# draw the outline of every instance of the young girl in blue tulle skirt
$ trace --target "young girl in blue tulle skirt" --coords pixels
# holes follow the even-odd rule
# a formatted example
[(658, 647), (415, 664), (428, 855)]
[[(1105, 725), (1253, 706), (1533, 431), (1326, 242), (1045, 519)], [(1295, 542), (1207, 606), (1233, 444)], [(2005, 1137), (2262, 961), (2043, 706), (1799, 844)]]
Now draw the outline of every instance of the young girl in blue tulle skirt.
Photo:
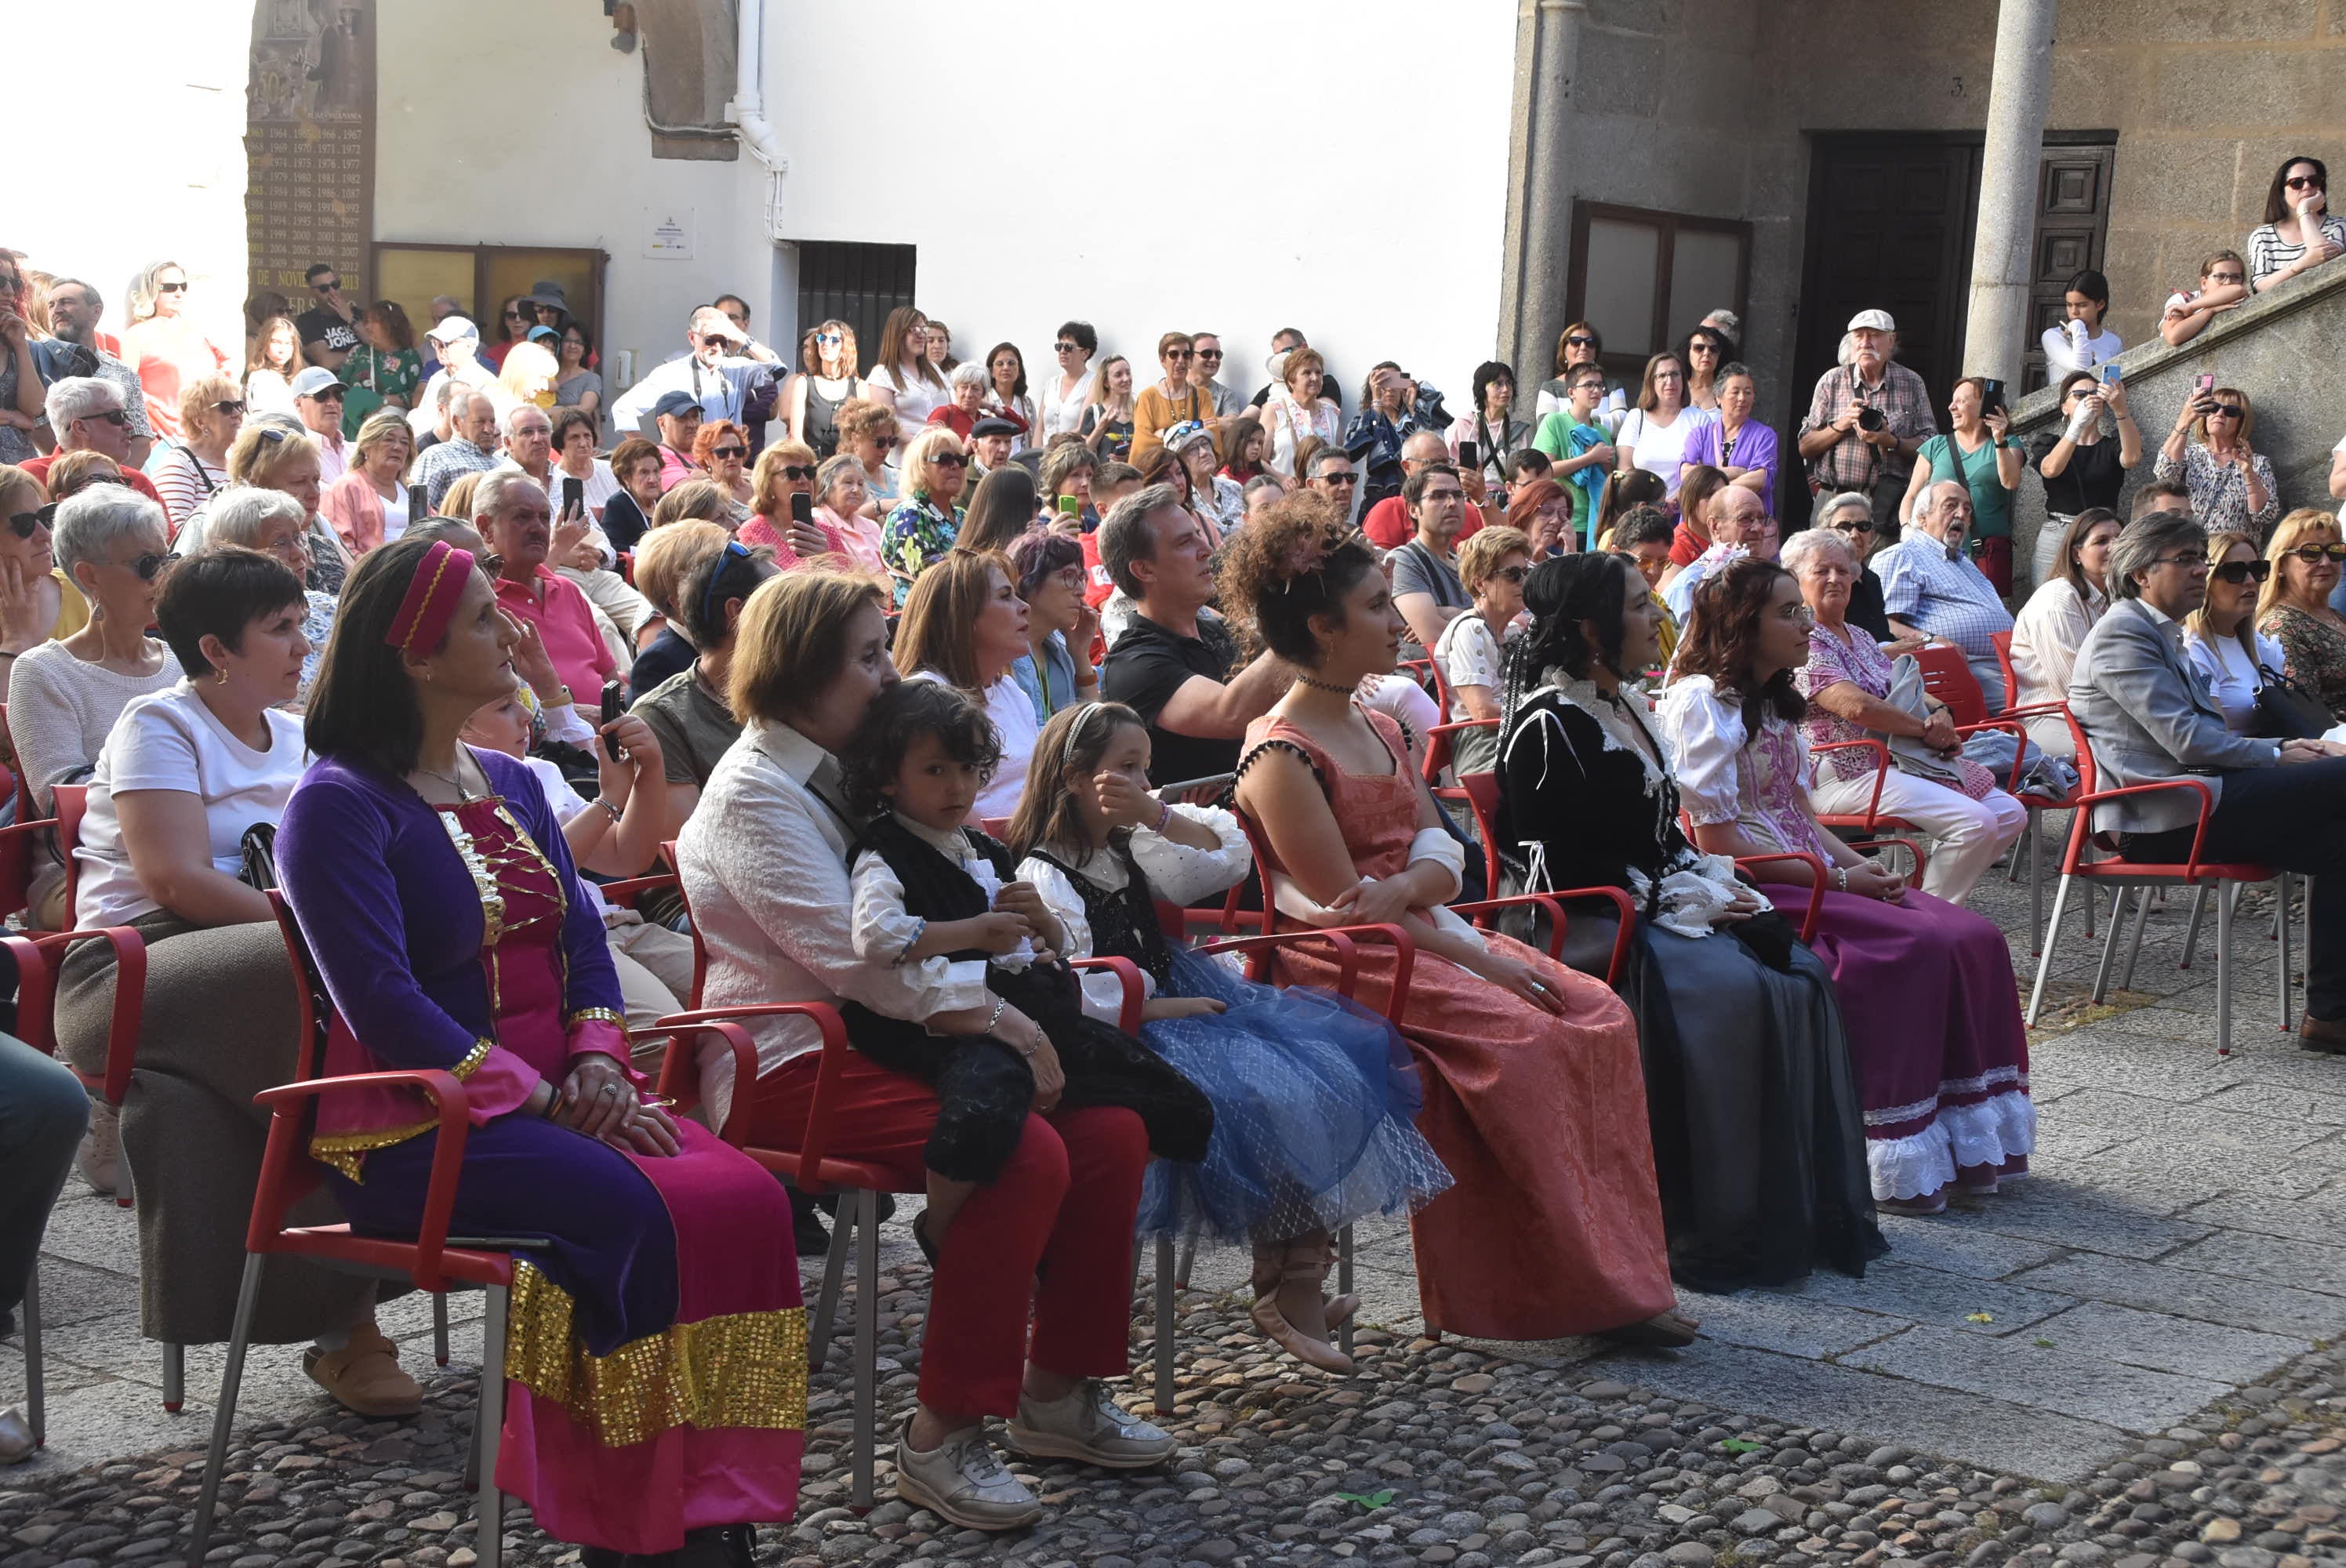
[[(1409, 1212), (1451, 1186), (1449, 1176), (1413, 1124), (1423, 1095), (1406, 1045), (1383, 1019), (1325, 991), (1259, 985), (1164, 934), (1155, 903), (1191, 904), (1219, 895), (1248, 876), (1252, 856), (1236, 819), (1228, 811), (1165, 803), (1148, 792), (1149, 737), (1136, 712), (1119, 704), (1096, 703), (1061, 710), (1042, 731), (1009, 838), (1021, 880), (1033, 885), (1065, 930), (1065, 957), (1118, 956), (1132, 960), (1145, 976), (1141, 1038), (1204, 1092), (1214, 1106), (1214, 1129), (1203, 1162), (1151, 1164), (1138, 1218), (1142, 1233), (1192, 1234), (1253, 1244), (1254, 1321), (1270, 1338), (1307, 1363), (1341, 1372), (1352, 1363), (1331, 1341), (1357, 1298), (1324, 1299), (1332, 1230), (1364, 1214)], [(1114, 974), (1086, 972), (1086, 1008), (1105, 1020), (1117, 1017), (1123, 993)]]

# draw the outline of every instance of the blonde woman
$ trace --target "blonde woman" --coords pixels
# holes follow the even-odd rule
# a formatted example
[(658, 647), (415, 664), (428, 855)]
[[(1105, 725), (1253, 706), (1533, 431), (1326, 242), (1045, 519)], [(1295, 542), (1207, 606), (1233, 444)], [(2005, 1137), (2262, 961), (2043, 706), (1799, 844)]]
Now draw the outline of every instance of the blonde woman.
[(0, 596), (0, 680), (18, 656), (47, 639), (67, 637), (87, 625), (91, 614), (82, 596), (56, 565), (46, 499), (41, 481), (19, 467), (0, 464), (0, 518), (28, 514), (39, 518), (29, 532), (20, 535), (15, 527), (0, 527), (0, 584), (15, 583), (18, 591)]
[(905, 448), (901, 467), (901, 488), (903, 497), (889, 514), (882, 531), (882, 551), (898, 580), (900, 597), (926, 568), (952, 549), (960, 527), (959, 503), (966, 483), (968, 460), (964, 442), (947, 427), (925, 426)]
[(2288, 514), (2273, 535), (2265, 555), (2273, 567), (2258, 597), (2257, 629), (2280, 644), (2287, 658), (2286, 672), (2334, 714), (2346, 713), (2346, 618), (2331, 606), (2331, 596), (2340, 585), (2346, 552), (2336, 516), (2317, 508), (2301, 508)]
[[(302, 540), (311, 560), (305, 578), (309, 589), (338, 596), (352, 560), (338, 536), (318, 516), (322, 490), (321, 471), (318, 444), (311, 436), (273, 422), (246, 425), (230, 450), (228, 468), (232, 485), (252, 485), (281, 492), (300, 504), (309, 522)], [(191, 555), (209, 543), (205, 526), (209, 507), (190, 521), (178, 544), (182, 555)]]
[(1101, 361), (1094, 377), (1095, 399), (1085, 412), (1079, 433), (1095, 454), (1105, 462), (1127, 462), (1133, 448), (1136, 427), (1136, 407), (1132, 366), (1123, 355), (1113, 355)]
[(248, 405), (234, 378), (216, 373), (189, 382), (180, 397), (181, 436), (158, 441), (145, 469), (164, 505), (170, 529), (175, 533), (210, 495), (229, 482), (226, 465), (228, 449), (240, 432)]
[(791, 375), (781, 389), (780, 405), (790, 435), (811, 449), (819, 461), (830, 459), (841, 449), (837, 420), (842, 406), (850, 400), (867, 396), (866, 385), (860, 376), (860, 350), (852, 326), (834, 318), (821, 322), (812, 331), (812, 360), (809, 366)]
[(140, 270), (127, 290), (127, 308), (131, 325), (122, 335), (122, 359), (137, 372), (147, 396), (149, 424), (157, 437), (179, 435), (178, 407), (180, 392), (189, 381), (226, 371), (231, 361), (186, 314), (189, 285), (187, 272), (174, 261), (158, 261)]
[(554, 352), (535, 341), (512, 344), (504, 358), (495, 384), (504, 394), (495, 399), (499, 404), (500, 419), (513, 407), (525, 403), (547, 411), (555, 406), (555, 387), (561, 375), (561, 367)]
[(2218, 387), (2187, 399), (2154, 466), (2156, 479), (2184, 484), (2195, 515), (2209, 533), (2233, 531), (2261, 536), (2280, 513), (2275, 476), (2269, 459), (2250, 447), (2256, 412), (2247, 393), (2234, 387)]
[(2236, 734), (2251, 734), (2256, 727), (2256, 697), (2265, 683), (2264, 671), (2284, 672), (2289, 657), (2280, 642), (2256, 629), (2259, 592), (2273, 575), (2273, 564), (2259, 556), (2255, 541), (2247, 535), (2228, 531), (2209, 536), (2208, 543), (2208, 573), (2204, 604), (2184, 619), (2185, 650), (2205, 680), (2227, 728)]
[(353, 558), (401, 536), (410, 522), (407, 495), (401, 480), (413, 453), (413, 441), (402, 411), (387, 406), (368, 418), (357, 433), (347, 471), (322, 492), (318, 507)]

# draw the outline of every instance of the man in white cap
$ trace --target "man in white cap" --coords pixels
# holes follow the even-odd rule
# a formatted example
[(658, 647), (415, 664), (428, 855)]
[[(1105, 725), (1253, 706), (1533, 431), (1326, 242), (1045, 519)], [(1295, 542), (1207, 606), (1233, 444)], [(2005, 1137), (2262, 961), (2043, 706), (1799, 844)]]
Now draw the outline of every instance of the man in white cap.
[(440, 388), (452, 381), (477, 389), (497, 380), (497, 372), (478, 359), (479, 333), (475, 323), (461, 314), (452, 314), (436, 321), (425, 334), (427, 344), (437, 358), (440, 368), (423, 386), (409, 423), (419, 438), (432, 426), (432, 411), (446, 406), (442, 401)]
[(321, 365), (309, 365), (295, 375), (291, 383), (297, 415), (319, 449), (321, 484), (332, 484), (348, 470), (342, 432), (345, 389), (334, 372)]
[(770, 348), (752, 339), (716, 306), (697, 308), (688, 323), (688, 353), (654, 368), (615, 401), (610, 411), (613, 423), (620, 434), (645, 433), (645, 423), (666, 395), (682, 391), (699, 408), (703, 420), (745, 422), (750, 399), (787, 370)]
[(1808, 463), (1810, 478), (1824, 492), (1860, 491), (1871, 497), (1876, 526), (1884, 539), (1893, 536), (1897, 513), (1920, 444), (1938, 431), (1926, 387), (1917, 373), (1893, 362), (1896, 326), (1887, 311), (1864, 310), (1851, 320), (1839, 363), (1820, 379), (1799, 437), (1800, 456)]

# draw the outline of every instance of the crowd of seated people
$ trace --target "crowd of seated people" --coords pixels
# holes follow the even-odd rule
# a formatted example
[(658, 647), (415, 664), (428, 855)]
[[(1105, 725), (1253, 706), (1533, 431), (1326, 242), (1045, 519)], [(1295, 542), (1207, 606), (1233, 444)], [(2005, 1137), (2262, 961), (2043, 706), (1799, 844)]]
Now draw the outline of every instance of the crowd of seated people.
[[(821, 1082), (831, 1152), (889, 1172), (931, 1268), (915, 1410), (895, 1435), (898, 1495), (966, 1529), (1016, 1529), (1045, 1508), (996, 1448), (1126, 1470), (1160, 1463), (1176, 1440), (1120, 1405), (1135, 1238), (1168, 1234), (1250, 1248), (1256, 1328), (1300, 1362), (1341, 1373), (1352, 1299), (1326, 1288), (1336, 1232), (1370, 1213), (1409, 1216), (1426, 1324), (1473, 1337), (1693, 1346), (1678, 1296), (1862, 1271), (1887, 1248), (1878, 1213), (1930, 1216), (2027, 1174), (2036, 1126), (2008, 947), (1967, 900), (2024, 821), (1901, 657), (1951, 644), (1987, 708), (2067, 701), (2109, 780), (2208, 772), (2224, 851), (2316, 873), (2307, 1044), (2346, 1049), (2346, 851), (2331, 741), (2263, 734), (2273, 684), (2346, 709), (2338, 522), (2280, 492), (2240, 392), (2198, 394), (2147, 473), (2093, 273), (2074, 280), (2060, 436), (2021, 452), (1983, 382), (1960, 383), (1943, 433), (1882, 311), (1861, 312), (1797, 433), (1816, 526), (1781, 535), (1787, 473), (1724, 311), (1647, 363), (1633, 397), (1608, 385), (1593, 326), (1570, 327), (1526, 420), (1507, 364), (1476, 367), (1469, 412), (1390, 361), (1346, 395), (1301, 331), (1280, 331), (1260, 392), (1224, 384), (1219, 334), (1166, 332), (1145, 385), (1077, 320), (1035, 384), (1015, 343), (956, 368), (941, 326), (902, 307), (868, 358), (837, 321), (778, 355), (731, 296), (689, 314), (683, 353), (607, 400), (585, 324), (551, 284), (506, 301), (494, 350), (451, 304), (418, 342), (395, 302), (358, 309), (320, 277), (323, 337), (271, 315), (237, 372), (186, 319), (186, 274), (158, 262), (131, 290), (127, 383), (61, 353), (9, 360), (1, 394), (0, 656), (28, 820), (87, 790), (77, 835), (36, 839), (19, 901), (30, 929), (128, 928), (144, 943), (144, 1011), (128, 1095), (114, 1105), (0, 1036), (0, 1304), (13, 1303), (62, 1183), (136, 1194), (146, 1336), (175, 1346), (228, 1339), (268, 1116), (252, 1096), (296, 1074), (299, 987), (268, 893), (280, 892), (341, 1019), (319, 1070), (441, 1069), (465, 1085), (471, 1128), (461, 1227), (546, 1237), (526, 1265), (545, 1358), (594, 1359), (736, 1322), (766, 1394), (724, 1399), (678, 1378), (610, 1509), (621, 1457), (574, 1390), (515, 1381), (508, 1484), (589, 1562), (726, 1550), (795, 1507), (805, 1375), (796, 1259), (827, 1247), (821, 1210), (713, 1136), (793, 1147)], [(362, 1279), (288, 1262), (267, 1274), (254, 1328), (348, 1410), (397, 1419), (423, 1400)], [(309, 1217), (413, 1228), (437, 1137), (413, 1091), (384, 1088), (320, 1113)], [(2299, 199), (2167, 321), (2171, 331), (2332, 259), (2334, 221)], [(1158, 908), (1224, 904), (1270, 932), (1358, 932), (1351, 962), (1308, 940), (1279, 949), (1260, 984), (1190, 952)], [(60, 958), (54, 1032), (64, 1061), (97, 1073), (125, 971), (114, 945), (81, 942)], [(842, 1064), (805, 1013), (750, 1019), (750, 1076), (714, 1036), (695, 1036), (681, 1104), (653, 1093), (673, 1013), (821, 1003), (850, 1022)], [(0, 330), (67, 344), (95, 293), (0, 249)], [(2011, 613), (2013, 499), (2033, 470), (2057, 520), (2042, 588)], [(1826, 828), (1863, 796), (1929, 845), (1914, 878)], [(2111, 829), (2148, 852), (2188, 824), (2136, 806)], [(1470, 814), (1434, 780), (1487, 779), (1495, 814)], [(2066, 751), (2069, 725), (2036, 714), (2030, 736)], [(1573, 890), (1566, 930), (1536, 898)]]

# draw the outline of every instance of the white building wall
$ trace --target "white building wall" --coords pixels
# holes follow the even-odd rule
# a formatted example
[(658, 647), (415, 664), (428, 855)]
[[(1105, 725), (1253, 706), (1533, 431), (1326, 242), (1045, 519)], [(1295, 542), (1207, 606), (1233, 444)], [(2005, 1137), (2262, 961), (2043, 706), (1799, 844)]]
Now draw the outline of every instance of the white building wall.
[[(22, 133), (12, 172), (23, 184), (0, 203), (0, 244), (26, 253), (31, 268), (91, 282), (106, 299), (103, 327), (118, 334), (127, 324), (121, 310), (129, 279), (152, 260), (175, 260), (190, 277), (189, 314), (232, 356), (242, 352), (247, 266), (245, 126), (252, 0), (80, 0), (64, 34), (27, 14), (7, 16), (13, 56), (10, 121)], [(106, 94), (117, 90), (136, 113), (105, 112)], [(94, 50), (95, 74), (69, 62), (82, 50)], [(73, 181), (62, 184), (51, 170), (73, 171)]]
[[(378, 241), (591, 247), (607, 251), (603, 356), (607, 374), (620, 349), (633, 351), (637, 372), (683, 350), (687, 311), (729, 289), (758, 303), (774, 261), (760, 233), (750, 162), (653, 160), (642, 110), (642, 58), (610, 48), (611, 29), (595, 6), (570, 0), (387, 0), (378, 7), (378, 121), (374, 231)], [(693, 253), (688, 260), (645, 256), (653, 224), (672, 210), (693, 215)], [(773, 318), (761, 309), (754, 327), (764, 336)]]
[(1396, 0), (1020, 0), (1015, 5), (948, 5), (933, 0), (769, 0), (765, 99), (791, 168), (782, 183), (782, 231), (792, 239), (907, 243), (918, 246), (917, 303), (951, 325), (957, 356), (973, 357), (1004, 338), (1021, 345), (1032, 377), (1051, 369), (1051, 333), (1069, 316), (1095, 323), (1106, 351), (1130, 356), (1140, 385), (1158, 376), (1153, 345), (1165, 330), (1219, 330), (1230, 356), (1225, 379), (1250, 391), (1260, 384), (1271, 332), (1299, 326), (1343, 376), (1348, 409), (1370, 364), (1388, 357), (1438, 385), (1464, 411), (1473, 367), (1494, 351), (1500, 279), (1516, 6), (1503, 0), (1469, 0), (1433, 9)]

